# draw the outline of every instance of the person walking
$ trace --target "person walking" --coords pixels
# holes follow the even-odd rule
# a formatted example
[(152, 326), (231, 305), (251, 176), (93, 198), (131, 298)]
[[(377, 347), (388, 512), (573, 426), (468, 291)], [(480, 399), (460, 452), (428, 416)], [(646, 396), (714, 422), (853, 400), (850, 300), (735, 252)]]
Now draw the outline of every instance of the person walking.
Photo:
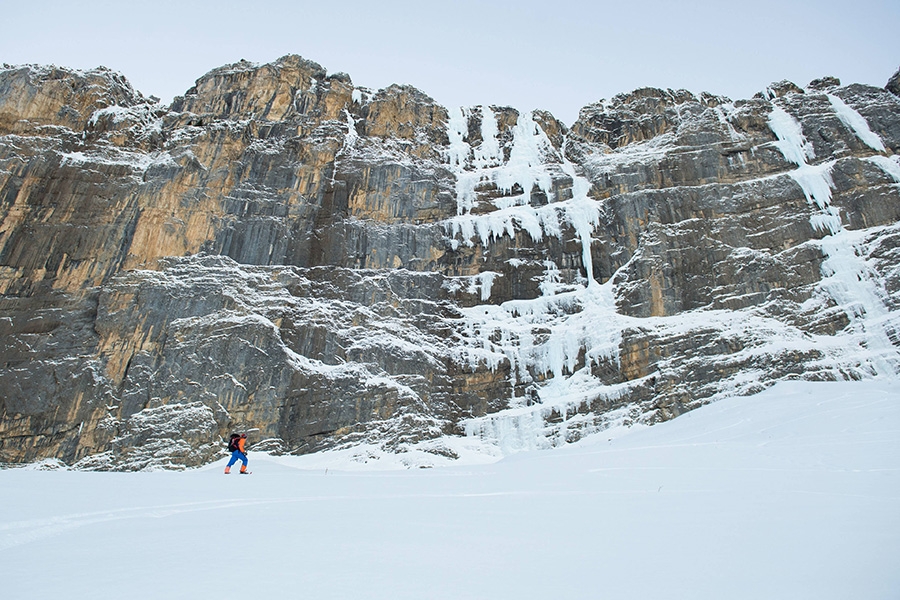
[(233, 433), (230, 438), (228, 449), (232, 452), (232, 456), (225, 469), (224, 473), (229, 475), (231, 467), (239, 460), (243, 462), (240, 470), (240, 474), (249, 474), (248, 468), (248, 460), (245, 447), (247, 436), (245, 433), (239, 434)]

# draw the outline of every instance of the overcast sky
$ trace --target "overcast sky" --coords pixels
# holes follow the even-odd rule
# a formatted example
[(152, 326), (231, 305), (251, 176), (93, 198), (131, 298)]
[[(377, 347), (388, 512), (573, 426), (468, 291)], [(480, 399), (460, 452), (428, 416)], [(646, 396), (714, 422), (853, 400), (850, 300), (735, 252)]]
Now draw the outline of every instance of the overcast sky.
[(771, 82), (788, 79), (804, 87), (811, 79), (832, 74), (846, 84), (855, 82), (883, 86), (900, 65), (900, 0), (745, 0), (738, 2), (703, 0), (596, 0), (496, 0), (445, 2), (395, 0), (241, 1), (222, 0), (172, 1), (31, 0), (27, 2), (0, 0), (3, 30), (0, 40), (0, 62), (53, 64), (83, 69), (103, 65), (123, 73), (140, 92), (170, 101), (210, 69), (243, 59), (266, 64), (290, 52), (318, 62), (331, 73), (343, 71), (358, 85), (378, 89), (395, 82), (413, 84), (446, 106), (485, 104), (510, 105), (523, 110), (543, 107), (570, 125), (583, 105), (643, 86), (707, 91), (737, 99), (750, 97)]

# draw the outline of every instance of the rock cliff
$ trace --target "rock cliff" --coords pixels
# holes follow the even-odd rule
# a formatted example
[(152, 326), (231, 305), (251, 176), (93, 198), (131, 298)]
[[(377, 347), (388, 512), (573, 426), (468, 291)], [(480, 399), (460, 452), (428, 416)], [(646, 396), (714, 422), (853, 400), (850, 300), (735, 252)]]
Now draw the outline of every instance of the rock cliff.
[(84, 469), (178, 468), (203, 464), (220, 455), (223, 436), (233, 429), (253, 430), (257, 449), (294, 454), (371, 443), (401, 454), (413, 448), (453, 457), (445, 436), (468, 434), (509, 451), (564, 443), (618, 422), (665, 420), (726, 395), (753, 393), (780, 379), (896, 378), (900, 369), (900, 104), (896, 74), (883, 90), (822, 77), (804, 88), (780, 81), (747, 101), (649, 87), (586, 106), (570, 128), (546, 112), (491, 106), (445, 109), (415, 87), (394, 85), (374, 93), (295, 55), (262, 66), (241, 61), (211, 71), (168, 107), (137, 92), (117, 72), (3, 65), (0, 84), (0, 463), (21, 463), (52, 457)]

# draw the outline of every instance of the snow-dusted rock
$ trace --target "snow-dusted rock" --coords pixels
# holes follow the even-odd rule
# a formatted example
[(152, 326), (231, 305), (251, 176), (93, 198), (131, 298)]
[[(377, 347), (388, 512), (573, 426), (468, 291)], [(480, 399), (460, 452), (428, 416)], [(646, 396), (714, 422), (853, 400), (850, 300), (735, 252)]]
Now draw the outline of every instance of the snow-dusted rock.
[(295, 55), (262, 66), (243, 61), (213, 70), (167, 108), (141, 96), (118, 73), (35, 67), (3, 67), (0, 79), (0, 462), (57, 459), (86, 468), (121, 469), (191, 466), (209, 461), (230, 429), (248, 429), (270, 451), (301, 453), (366, 442), (401, 452), (445, 435), (477, 435), (507, 451), (563, 443), (616, 423), (666, 419), (726, 395), (752, 393), (780, 379), (897, 378), (899, 366), (900, 99), (890, 91), (821, 78), (805, 88), (780, 81), (747, 101), (650, 87), (588, 105), (570, 128), (546, 112), (491, 106), (446, 109), (412, 86), (393, 85), (374, 93)]

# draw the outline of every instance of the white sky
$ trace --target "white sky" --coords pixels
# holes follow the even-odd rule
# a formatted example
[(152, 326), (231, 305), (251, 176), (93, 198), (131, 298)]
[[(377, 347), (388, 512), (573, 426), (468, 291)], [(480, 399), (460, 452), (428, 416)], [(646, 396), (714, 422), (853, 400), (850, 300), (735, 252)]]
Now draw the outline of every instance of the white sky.
[(92, 0), (34, 0), (27, 2), (0, 1), (4, 35), (0, 36), (0, 62), (54, 64), (81, 69), (104, 65), (123, 73), (139, 91), (168, 101), (187, 90), (197, 78), (213, 68), (242, 59), (264, 63), (293, 52), (315, 61), (331, 72), (345, 71), (357, 85), (378, 89), (393, 83), (411, 83), (446, 106), (484, 104), (510, 105), (523, 110), (543, 107), (570, 125), (583, 105), (643, 86), (709, 91), (736, 99), (749, 97), (773, 81), (788, 79), (804, 87), (811, 79), (832, 74), (846, 84), (855, 82), (883, 86), (900, 65), (900, 0), (745, 0), (738, 2), (703, 0), (594, 0), (470, 0), (440, 2), (399, 0), (290, 1), (286, 0), (163, 0), (136, 2)]

